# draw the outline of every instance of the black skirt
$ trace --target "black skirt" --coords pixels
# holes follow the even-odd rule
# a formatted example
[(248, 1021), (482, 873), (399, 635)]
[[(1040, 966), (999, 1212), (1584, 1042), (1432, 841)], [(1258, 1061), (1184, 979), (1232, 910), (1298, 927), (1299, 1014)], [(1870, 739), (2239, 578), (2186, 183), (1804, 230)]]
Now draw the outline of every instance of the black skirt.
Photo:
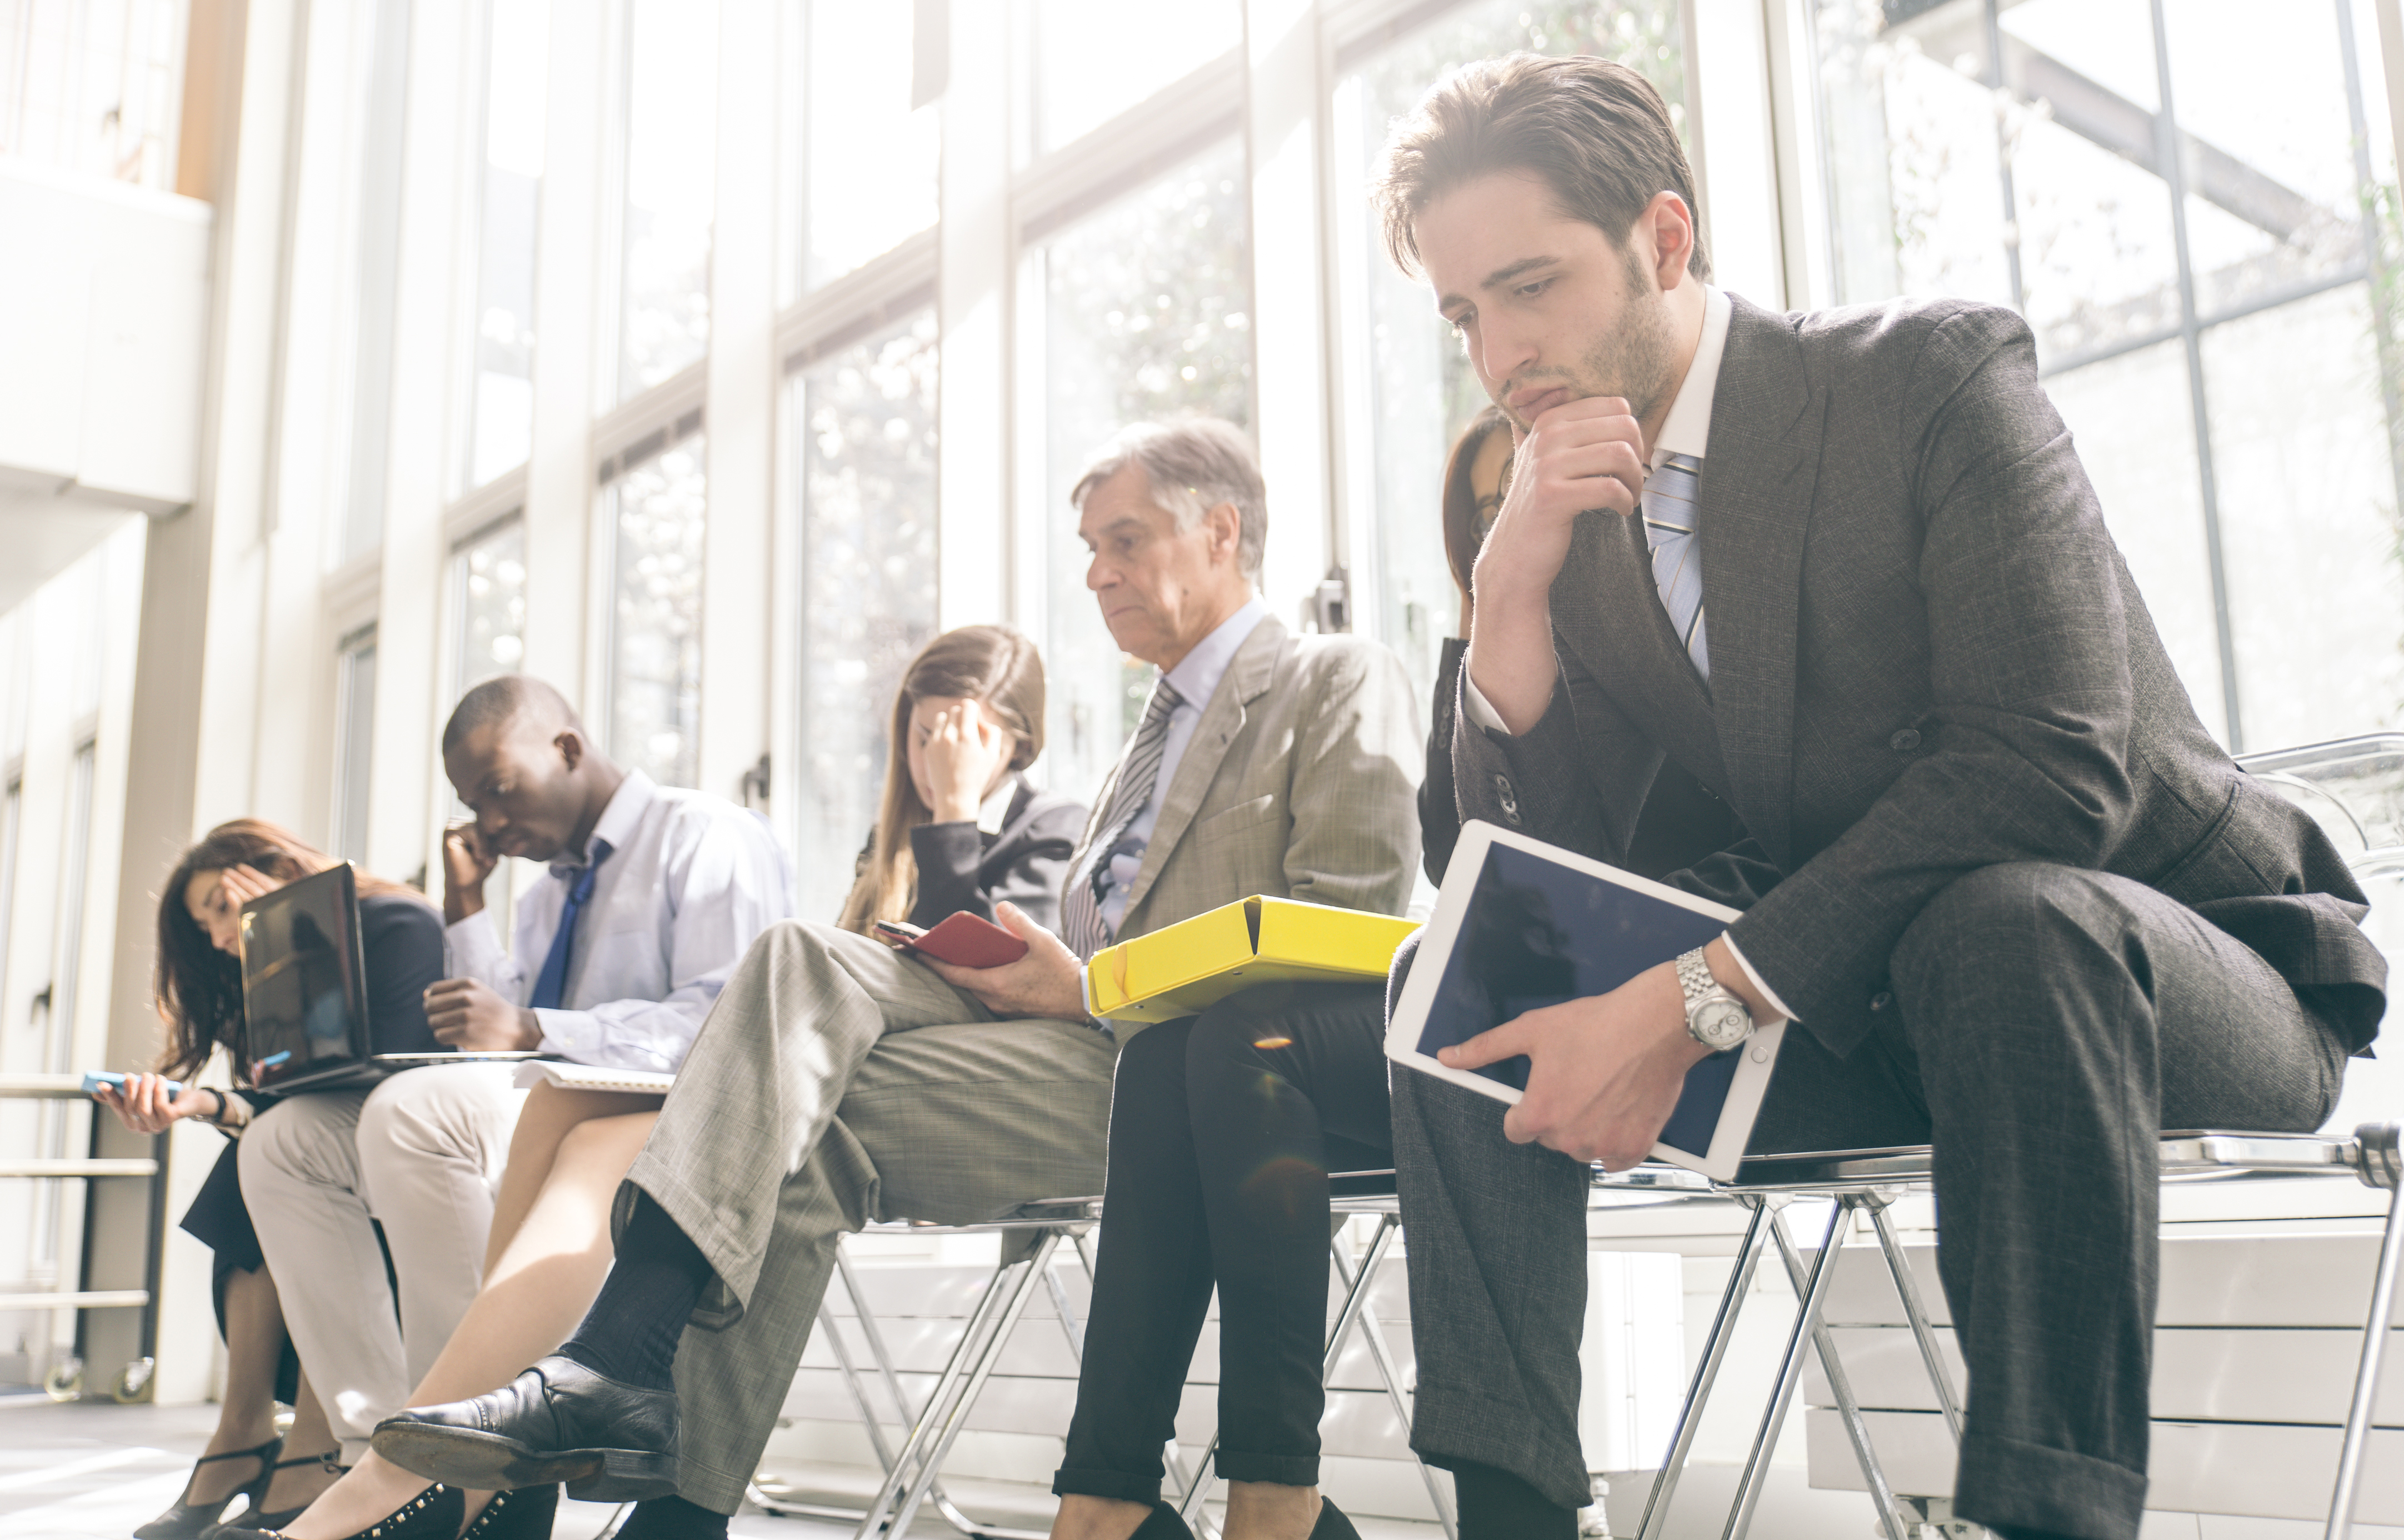
[[(225, 1295), (228, 1280), (233, 1272), (257, 1272), (265, 1261), (239, 1184), (238, 1144), (230, 1140), (180, 1223), (180, 1228), (210, 1247), (214, 1253), (212, 1295), (221, 1338), (225, 1337)], [(288, 1405), (297, 1399), (300, 1362), (287, 1334), (280, 1346), (274, 1398)]]

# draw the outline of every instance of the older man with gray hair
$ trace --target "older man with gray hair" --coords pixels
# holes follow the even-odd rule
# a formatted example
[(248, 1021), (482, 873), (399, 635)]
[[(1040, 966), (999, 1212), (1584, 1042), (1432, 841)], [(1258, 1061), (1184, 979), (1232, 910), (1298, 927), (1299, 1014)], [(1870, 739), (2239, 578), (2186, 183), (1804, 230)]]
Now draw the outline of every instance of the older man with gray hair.
[(566, 1480), (576, 1496), (642, 1501), (626, 1536), (721, 1534), (762, 1452), (817, 1315), (842, 1235), (879, 1217), (974, 1223), (1034, 1197), (1100, 1190), (1117, 1034), (1086, 1017), (1081, 964), (1099, 948), (1257, 894), (1396, 914), (1406, 901), (1419, 854), (1414, 793), (1420, 758), (1413, 694), (1398, 659), (1350, 636), (1296, 637), (1254, 595), (1266, 532), (1265, 494), (1249, 441), (1232, 424), (1195, 419), (1128, 427), (1097, 455), (1070, 495), (1091, 558), (1086, 581), (1118, 645), (1160, 670), (1141, 721), (1097, 795), (1063, 897), (1061, 937), (1003, 903), (999, 917), (1028, 945), (1020, 960), (971, 970), (914, 958), (827, 924), (786, 923), (762, 933), (725, 987), (621, 1194), (616, 1266), (589, 1316), (561, 1350), (488, 1396), (401, 1414), (377, 1430), (377, 1451), (420, 1475), (474, 1491)]

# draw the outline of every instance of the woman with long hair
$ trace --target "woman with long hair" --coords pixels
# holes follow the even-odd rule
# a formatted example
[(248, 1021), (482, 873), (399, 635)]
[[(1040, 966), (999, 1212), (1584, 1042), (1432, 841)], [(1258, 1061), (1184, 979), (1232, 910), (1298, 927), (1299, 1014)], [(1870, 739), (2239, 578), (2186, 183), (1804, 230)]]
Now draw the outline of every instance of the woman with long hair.
[[(227, 1351), (226, 1380), (217, 1426), (175, 1505), (134, 1532), (138, 1540), (198, 1540), (239, 1496), (247, 1501), (240, 1521), (266, 1526), (294, 1517), (332, 1480), (340, 1449), (289, 1344), (274, 1280), (267, 1269), (240, 1190), (234, 1140), (276, 1097), (190, 1085), (221, 1047), (236, 1066), (249, 1062), (236, 940), (244, 903), (339, 862), (264, 819), (241, 819), (217, 826), (182, 856), (161, 891), (154, 990), (169, 1039), (154, 1071), (129, 1075), (122, 1090), (94, 1094), (136, 1133), (155, 1134), (184, 1118), (200, 1117), (226, 1134), (229, 1141), (180, 1225), (214, 1250), (214, 1295)], [(422, 993), (443, 971), (440, 916), (416, 890), (360, 872), (357, 883), (371, 1037), (379, 1052), (440, 1052), (425, 1018)], [(273, 1430), (278, 1399), (295, 1407), (291, 1431), (280, 1438)], [(167, 1093), (172, 1078), (187, 1082), (178, 1095)], [(280, 1460), (287, 1447), (304, 1452)]]
[[(1000, 626), (969, 626), (934, 638), (912, 661), (891, 708), (889, 750), (879, 820), (860, 859), (840, 923), (865, 933), (877, 919), (905, 919), (926, 928), (960, 910), (989, 919), (1004, 898), (1049, 923), (1085, 810), (1072, 801), (1036, 791), (1020, 774), (1042, 751), (1043, 677), (1039, 653), (1022, 635)], [(541, 1085), (532, 1091), (519, 1118), (495, 1212), (484, 1285), (407, 1404), (429, 1406), (489, 1393), (559, 1346), (583, 1317), (612, 1262), (611, 1208), (622, 1180), (655, 1123), (662, 1096)], [(305, 1513), (273, 1528), (286, 1540), (332, 1540), (380, 1528), (385, 1540), (451, 1540), (444, 1519), (464, 1519), (463, 1540), (530, 1540), (550, 1533), (557, 1486), (465, 1495), (464, 1504), (415, 1505), (429, 1483), (370, 1453)], [(648, 1503), (639, 1524), (658, 1524), (678, 1504)], [(228, 1530), (223, 1540), (250, 1540), (246, 1531)]]

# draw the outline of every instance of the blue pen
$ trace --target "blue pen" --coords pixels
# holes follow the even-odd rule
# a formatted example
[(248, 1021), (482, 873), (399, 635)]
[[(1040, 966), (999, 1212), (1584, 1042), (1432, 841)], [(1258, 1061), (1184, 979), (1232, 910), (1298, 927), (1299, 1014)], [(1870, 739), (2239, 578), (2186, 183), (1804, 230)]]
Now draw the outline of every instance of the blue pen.
[(257, 1062), (256, 1070), (262, 1071), (278, 1066), (291, 1058), (292, 1055), (291, 1050), (283, 1050)]

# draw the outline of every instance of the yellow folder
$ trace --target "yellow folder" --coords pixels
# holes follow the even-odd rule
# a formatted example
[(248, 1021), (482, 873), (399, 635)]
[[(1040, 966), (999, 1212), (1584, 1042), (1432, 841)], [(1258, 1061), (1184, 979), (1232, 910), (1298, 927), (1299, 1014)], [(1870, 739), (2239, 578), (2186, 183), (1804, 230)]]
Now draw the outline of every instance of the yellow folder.
[(1223, 997), (1256, 984), (1282, 981), (1318, 982), (1382, 981), (1402, 941), (1419, 927), (1416, 922), (1381, 915), (1275, 898), (1254, 896), (1105, 949), (1094, 956), (1085, 970), (1087, 1007), (1098, 1018), (1145, 1024), (1191, 1016)]

